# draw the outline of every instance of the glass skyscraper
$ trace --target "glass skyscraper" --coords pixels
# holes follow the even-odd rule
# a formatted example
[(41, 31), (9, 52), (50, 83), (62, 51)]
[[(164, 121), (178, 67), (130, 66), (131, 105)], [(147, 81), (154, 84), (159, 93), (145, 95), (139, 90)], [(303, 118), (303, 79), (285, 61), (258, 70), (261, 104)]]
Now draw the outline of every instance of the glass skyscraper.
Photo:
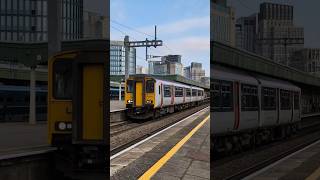
[[(111, 41), (110, 48), (110, 75), (125, 75), (125, 53), (124, 42), (122, 41)], [(136, 74), (136, 49), (134, 48), (130, 48), (129, 57), (129, 74)]]
[[(47, 9), (47, 0), (0, 0), (0, 40), (3, 41), (31, 42), (47, 41), (48, 24), (47, 17), (48, 10)], [(82, 37), (83, 25), (83, 0), (62, 0), (62, 30), (63, 34), (62, 36), (64, 40), (69, 40), (78, 39)]]

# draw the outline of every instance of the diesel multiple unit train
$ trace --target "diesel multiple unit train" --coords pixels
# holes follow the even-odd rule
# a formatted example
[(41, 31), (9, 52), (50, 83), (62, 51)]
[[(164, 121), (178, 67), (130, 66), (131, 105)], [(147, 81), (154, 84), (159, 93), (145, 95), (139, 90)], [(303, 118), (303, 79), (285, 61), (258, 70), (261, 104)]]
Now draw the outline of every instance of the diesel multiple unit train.
[(211, 69), (211, 131), (214, 137), (214, 151), (220, 153), (231, 152), (240, 150), (244, 148), (270, 141), (290, 135), (297, 130), (301, 118), (300, 109), (300, 102), (301, 92), (300, 88), (288, 82), (267, 77), (248, 73), (227, 68), (216, 65)]
[(134, 119), (147, 119), (152, 117), (155, 118), (168, 113), (172, 113), (176, 111), (197, 105), (201, 103), (205, 100), (206, 96), (204, 89), (197, 87), (181, 83), (161, 79), (148, 75), (144, 75), (133, 75), (129, 77), (126, 81), (125, 97), (126, 107), (126, 113), (129, 118)]

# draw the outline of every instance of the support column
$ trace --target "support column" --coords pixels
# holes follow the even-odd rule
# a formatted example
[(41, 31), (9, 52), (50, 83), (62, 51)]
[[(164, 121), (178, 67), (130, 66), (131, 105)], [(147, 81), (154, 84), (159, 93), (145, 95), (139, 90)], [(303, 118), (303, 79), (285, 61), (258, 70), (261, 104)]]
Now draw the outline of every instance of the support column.
[(119, 101), (121, 101), (121, 81), (119, 84)]
[(31, 67), (30, 74), (30, 99), (29, 118), (29, 124), (36, 124), (36, 84), (35, 71), (35, 67)]
[(129, 77), (129, 54), (130, 50), (129, 43), (129, 36), (125, 36), (124, 40), (125, 54), (125, 79), (126, 81)]

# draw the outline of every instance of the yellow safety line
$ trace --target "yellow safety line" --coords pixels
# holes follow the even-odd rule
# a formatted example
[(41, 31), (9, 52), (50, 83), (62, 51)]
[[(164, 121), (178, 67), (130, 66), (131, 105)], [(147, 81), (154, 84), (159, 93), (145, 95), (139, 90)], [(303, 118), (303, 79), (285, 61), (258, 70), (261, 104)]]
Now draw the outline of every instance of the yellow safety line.
[(319, 168), (315, 170), (312, 174), (305, 179), (306, 180), (315, 180), (319, 178), (320, 176), (320, 166)]
[(209, 118), (211, 116), (209, 115), (191, 131), (181, 140), (168, 152), (158, 161), (147, 171), (138, 179), (141, 180), (148, 180), (164, 165), (179, 149), (191, 138), (193, 134), (203, 126)]

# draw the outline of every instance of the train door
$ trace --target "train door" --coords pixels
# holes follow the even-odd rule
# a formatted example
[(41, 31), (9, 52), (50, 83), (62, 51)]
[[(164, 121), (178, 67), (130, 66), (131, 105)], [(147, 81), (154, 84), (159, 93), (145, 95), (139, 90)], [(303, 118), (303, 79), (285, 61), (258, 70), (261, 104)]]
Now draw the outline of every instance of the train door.
[(83, 111), (82, 114), (83, 118), (82, 122), (83, 130), (83, 139), (88, 140), (96, 140), (102, 137), (103, 129), (103, 122), (99, 121), (93, 122), (103, 118), (103, 106), (102, 102), (103, 94), (103, 65), (85, 65), (83, 68), (83, 92), (82, 96), (83, 100), (82, 107)]
[(74, 61), (73, 66), (74, 87), (73, 92), (73, 105), (74, 109), (73, 116), (73, 144), (85, 144), (106, 145), (107, 141), (107, 129), (108, 125), (106, 115), (107, 112), (103, 101), (107, 95), (106, 89), (108, 86), (109, 82), (106, 82), (106, 73), (105, 62), (106, 53), (82, 53), (84, 54), (79, 54), (77, 60)]
[(135, 105), (141, 107), (143, 104), (143, 82), (139, 81), (136, 81), (135, 84)]
[(240, 102), (239, 97), (240, 96), (239, 89), (239, 82), (235, 82), (234, 85), (234, 97), (235, 95), (234, 102), (234, 111), (235, 115), (234, 118), (235, 116), (234, 126), (234, 130), (237, 130), (239, 126), (240, 120), (240, 104), (239, 100)]

